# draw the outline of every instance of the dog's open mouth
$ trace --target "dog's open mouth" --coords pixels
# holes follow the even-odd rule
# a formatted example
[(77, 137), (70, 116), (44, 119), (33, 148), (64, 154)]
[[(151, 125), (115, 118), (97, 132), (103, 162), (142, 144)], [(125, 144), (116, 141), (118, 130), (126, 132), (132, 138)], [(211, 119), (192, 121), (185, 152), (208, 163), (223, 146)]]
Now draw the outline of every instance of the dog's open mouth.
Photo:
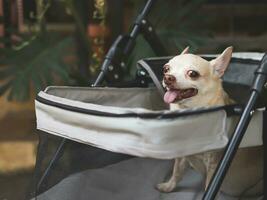
[(171, 103), (182, 100), (182, 99), (186, 99), (194, 96), (197, 95), (198, 91), (197, 89), (193, 88), (189, 88), (187, 89), (171, 89), (166, 92), (164, 96), (164, 101), (167, 103)]

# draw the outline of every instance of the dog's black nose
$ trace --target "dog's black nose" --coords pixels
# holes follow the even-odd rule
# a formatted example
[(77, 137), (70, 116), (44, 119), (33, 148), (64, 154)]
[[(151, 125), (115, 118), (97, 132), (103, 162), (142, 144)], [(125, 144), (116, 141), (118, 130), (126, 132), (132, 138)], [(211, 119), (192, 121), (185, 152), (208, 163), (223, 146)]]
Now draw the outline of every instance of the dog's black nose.
[(168, 74), (164, 75), (164, 76), (163, 80), (164, 78), (164, 82), (166, 85), (170, 85), (173, 84), (176, 80), (176, 79), (173, 75), (169, 75)]

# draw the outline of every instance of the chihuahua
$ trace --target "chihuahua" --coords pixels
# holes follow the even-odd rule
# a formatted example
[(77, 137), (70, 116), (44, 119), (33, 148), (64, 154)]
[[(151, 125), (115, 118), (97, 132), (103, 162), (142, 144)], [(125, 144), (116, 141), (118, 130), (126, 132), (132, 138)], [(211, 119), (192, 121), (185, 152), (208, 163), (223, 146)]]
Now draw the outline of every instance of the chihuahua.
[[(222, 79), (221, 79), (229, 64), (232, 56), (233, 48), (231, 47), (226, 48), (218, 57), (210, 61), (205, 60), (199, 56), (188, 53), (189, 47), (186, 47), (180, 55), (176, 56), (163, 66), (163, 71), (164, 75), (163, 80), (163, 85), (167, 90), (164, 96), (164, 101), (169, 104), (171, 110), (191, 108), (213, 106), (225, 105), (233, 103), (232, 101), (222, 87)], [(166, 182), (157, 185), (157, 190), (164, 192), (169, 192), (173, 191), (177, 184), (181, 179), (187, 167), (189, 166), (205, 175), (206, 178), (205, 183), (205, 189), (208, 185), (216, 168), (218, 162), (220, 158), (220, 152), (207, 152), (199, 154), (175, 159), (175, 161), (171, 178)]]

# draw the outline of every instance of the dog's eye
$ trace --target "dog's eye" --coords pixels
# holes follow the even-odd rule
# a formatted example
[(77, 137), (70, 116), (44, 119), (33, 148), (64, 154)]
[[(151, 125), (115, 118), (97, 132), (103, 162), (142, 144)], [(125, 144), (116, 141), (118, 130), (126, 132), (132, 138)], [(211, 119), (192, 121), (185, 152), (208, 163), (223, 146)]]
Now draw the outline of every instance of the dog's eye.
[(164, 65), (163, 70), (164, 75), (165, 73), (169, 72), (170, 68), (169, 65)]
[(199, 77), (200, 76), (199, 72), (193, 70), (189, 70), (187, 73), (187, 75), (191, 78), (195, 79)]

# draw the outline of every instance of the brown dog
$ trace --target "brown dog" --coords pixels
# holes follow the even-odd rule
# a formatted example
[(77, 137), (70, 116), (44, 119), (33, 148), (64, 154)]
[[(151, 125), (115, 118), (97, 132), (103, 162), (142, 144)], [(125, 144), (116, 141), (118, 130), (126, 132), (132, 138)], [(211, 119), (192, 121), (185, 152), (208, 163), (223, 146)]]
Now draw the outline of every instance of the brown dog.
[[(222, 77), (229, 64), (232, 54), (233, 48), (231, 47), (226, 48), (223, 53), (213, 60), (208, 61), (196, 55), (188, 54), (188, 46), (181, 54), (171, 59), (164, 67), (164, 76), (163, 85), (167, 90), (164, 96), (164, 101), (169, 104), (171, 110), (189, 108), (224, 105), (229, 104), (233, 102), (228, 96), (224, 90), (223, 90), (221, 77)], [(170, 192), (175, 188), (178, 181), (180, 181), (186, 168), (189, 165), (206, 176), (206, 188), (210, 181), (218, 162), (220, 156), (218, 152), (209, 152), (180, 158), (176, 158), (171, 178), (167, 182), (156, 185), (158, 189), (163, 192)]]

